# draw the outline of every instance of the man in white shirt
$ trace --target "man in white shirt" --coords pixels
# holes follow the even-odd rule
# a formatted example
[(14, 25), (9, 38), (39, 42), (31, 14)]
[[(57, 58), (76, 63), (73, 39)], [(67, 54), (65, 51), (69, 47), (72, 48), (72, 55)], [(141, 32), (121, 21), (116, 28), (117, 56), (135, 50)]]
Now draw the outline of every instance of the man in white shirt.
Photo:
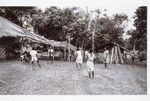
[(78, 69), (79, 67), (82, 68), (81, 66), (83, 61), (82, 52), (80, 48), (78, 50), (77, 48), (76, 55), (76, 65)]
[(109, 63), (109, 52), (105, 47), (104, 51), (103, 56), (104, 54), (104, 59), (105, 69), (107, 67), (107, 63)]
[(30, 52), (32, 65), (33, 64), (34, 66), (34, 61), (36, 61), (41, 69), (41, 66), (38, 60), (37, 55), (38, 54), (36, 50), (33, 48), (32, 49)]

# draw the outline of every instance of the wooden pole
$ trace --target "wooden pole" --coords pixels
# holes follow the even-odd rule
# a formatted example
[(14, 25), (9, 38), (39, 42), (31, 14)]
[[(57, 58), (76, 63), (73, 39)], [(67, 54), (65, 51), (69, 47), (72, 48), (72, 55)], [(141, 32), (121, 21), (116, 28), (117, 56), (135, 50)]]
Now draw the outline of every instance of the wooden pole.
[(114, 46), (112, 49), (111, 60), (111, 62), (110, 63), (114, 64)]
[(67, 59), (70, 63), (70, 43), (71, 37), (69, 35), (68, 40), (68, 59)]
[(66, 61), (66, 48), (64, 46), (64, 61)]
[(94, 49), (95, 45), (94, 46), (95, 40), (95, 34), (96, 30), (97, 22), (99, 15), (98, 15), (96, 19), (95, 25), (93, 30), (92, 37), (92, 49), (94, 53)]
[(124, 65), (123, 54), (121, 54), (121, 51), (119, 46), (118, 48), (119, 52), (119, 57), (122, 65), (123, 63)]
[(134, 55), (135, 52), (135, 42), (134, 40), (133, 52)]
[(131, 51), (123, 47), (116, 43), (110, 42), (113, 44), (127, 51), (128, 52), (129, 52)]

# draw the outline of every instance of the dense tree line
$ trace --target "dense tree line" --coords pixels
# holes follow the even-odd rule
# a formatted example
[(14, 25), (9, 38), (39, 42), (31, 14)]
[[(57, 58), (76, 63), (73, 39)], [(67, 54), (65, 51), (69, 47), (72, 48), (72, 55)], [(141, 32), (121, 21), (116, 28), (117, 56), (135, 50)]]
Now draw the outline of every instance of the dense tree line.
[[(22, 18), (25, 17), (25, 18), (30, 16), (31, 20), (30, 24), (33, 26), (35, 33), (39, 34), (49, 39), (61, 41), (66, 41), (68, 34), (71, 38), (71, 43), (76, 46), (79, 47), (87, 48), (87, 49), (91, 48), (92, 44), (92, 33), (95, 33), (95, 50), (97, 51), (102, 50), (105, 48), (103, 47), (112, 48), (111, 43), (114, 42), (124, 46), (126, 45), (126, 41), (123, 40), (122, 35), (123, 35), (125, 26), (124, 25), (128, 20), (128, 16), (124, 14), (115, 14), (115, 15), (111, 17), (107, 15), (107, 11), (105, 9), (106, 13), (101, 13), (103, 12), (99, 10), (91, 11), (92, 12), (82, 10), (81, 8), (76, 7), (60, 9), (60, 8), (53, 6), (52, 6), (43, 11), (35, 7), (0, 7), (0, 16), (4, 17), (21, 26), (23, 26)], [(145, 49), (146, 47), (146, 25), (147, 21), (146, 16), (146, 12), (147, 12), (145, 7), (139, 7), (135, 13), (136, 14), (135, 18), (135, 22), (136, 30), (134, 31), (128, 31), (128, 33), (132, 36), (130, 39), (129, 43), (131, 43), (130, 48), (133, 47), (134, 42), (138, 50), (139, 49)], [(93, 13), (98, 15), (99, 16), (95, 16), (92, 20), (91, 16)]]

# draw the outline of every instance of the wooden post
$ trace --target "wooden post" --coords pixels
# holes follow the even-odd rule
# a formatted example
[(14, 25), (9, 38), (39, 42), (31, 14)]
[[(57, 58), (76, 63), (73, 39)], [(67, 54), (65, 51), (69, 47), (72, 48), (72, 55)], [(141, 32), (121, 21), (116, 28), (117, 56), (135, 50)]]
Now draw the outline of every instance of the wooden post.
[(124, 64), (123, 55), (122, 53), (121, 55), (121, 51), (119, 46), (118, 48), (119, 56), (121, 64)]
[(94, 53), (94, 47), (95, 39), (94, 41), (96, 27), (97, 20), (96, 20), (94, 29), (92, 35), (92, 50)]
[(68, 35), (67, 34), (66, 38), (68, 41), (67, 43), (68, 55), (67, 59), (70, 63), (70, 45), (71, 37), (69, 32)]
[[(66, 52), (66, 48), (64, 46), (64, 61), (66, 61), (66, 54), (67, 56)], [(67, 43), (66, 44), (67, 46)]]
[(115, 60), (116, 62), (114, 63), (118, 64), (119, 63), (118, 56), (118, 49), (116, 45), (115, 48)]
[(93, 30), (92, 37), (92, 49), (94, 53), (94, 46), (95, 48), (94, 42), (95, 44), (95, 38), (94, 40), (95, 36), (96, 29), (97, 23), (97, 21), (99, 17), (99, 14), (96, 19), (95, 25)]
[(85, 63), (85, 46), (83, 44), (83, 60)]
[(68, 60), (70, 63), (70, 35), (68, 38)]
[(64, 61), (66, 61), (66, 48), (64, 48)]
[(94, 53), (94, 47), (95, 39), (94, 41), (95, 32), (93, 32), (92, 37), (92, 50)]

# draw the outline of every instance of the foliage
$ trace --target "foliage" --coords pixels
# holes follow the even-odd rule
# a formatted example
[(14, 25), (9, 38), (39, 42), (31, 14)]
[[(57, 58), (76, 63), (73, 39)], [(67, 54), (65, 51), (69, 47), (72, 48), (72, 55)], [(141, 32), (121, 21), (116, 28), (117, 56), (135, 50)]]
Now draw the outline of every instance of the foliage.
[(31, 15), (35, 13), (36, 11), (34, 7), (0, 7), (0, 16), (1, 16), (5, 18), (6, 18), (14, 23), (19, 25), (22, 26), (23, 25), (21, 19), (22, 21), (22, 17), (28, 15), (28, 14)]
[[(115, 42), (123, 46), (123, 42), (122, 35), (124, 32), (124, 26), (122, 26), (123, 23), (128, 20), (128, 17), (124, 14), (116, 14), (112, 17), (108, 17), (107, 15), (107, 10), (104, 11), (106, 12), (104, 15), (99, 9), (90, 12), (82, 10), (82, 9), (77, 7), (60, 9), (54, 6), (52, 6), (43, 11), (34, 7), (0, 7), (0, 16), (2, 16), (21, 26), (23, 25), (22, 22), (22, 18), (24, 17), (28, 17), (32, 18), (30, 23), (34, 28), (35, 33), (39, 34), (49, 39), (60, 41), (65, 41), (69, 38), (65, 36), (70, 36), (71, 42), (74, 45), (78, 47), (82, 47), (86, 49), (87, 49), (91, 48), (92, 44), (92, 33), (95, 33), (95, 50), (97, 51), (102, 49), (107, 46), (108, 48), (112, 48), (111, 43)], [(92, 19), (91, 18), (92, 13), (99, 15)]]
[(140, 7), (136, 10), (135, 14), (137, 14), (135, 16), (134, 25), (136, 28), (137, 29), (130, 34), (132, 35), (130, 43), (133, 45), (134, 45), (133, 43), (135, 43), (135, 49), (136, 48), (138, 50), (147, 50), (147, 7), (143, 6), (141, 7)]
[(106, 16), (104, 17), (99, 18), (97, 23), (97, 27), (96, 30), (97, 28), (96, 35), (97, 33), (98, 37), (96, 37), (96, 42), (97, 40), (96, 47), (102, 49), (100, 48), (104, 49), (104, 47), (106, 47), (110, 49), (112, 46), (111, 42), (112, 43), (117, 43), (123, 46), (123, 42), (122, 35), (124, 32), (124, 26), (120, 26), (124, 23), (123, 22), (127, 20), (127, 16), (123, 14), (117, 14), (113, 16), (115, 17), (111, 18), (107, 17), (108, 16), (105, 14)]

